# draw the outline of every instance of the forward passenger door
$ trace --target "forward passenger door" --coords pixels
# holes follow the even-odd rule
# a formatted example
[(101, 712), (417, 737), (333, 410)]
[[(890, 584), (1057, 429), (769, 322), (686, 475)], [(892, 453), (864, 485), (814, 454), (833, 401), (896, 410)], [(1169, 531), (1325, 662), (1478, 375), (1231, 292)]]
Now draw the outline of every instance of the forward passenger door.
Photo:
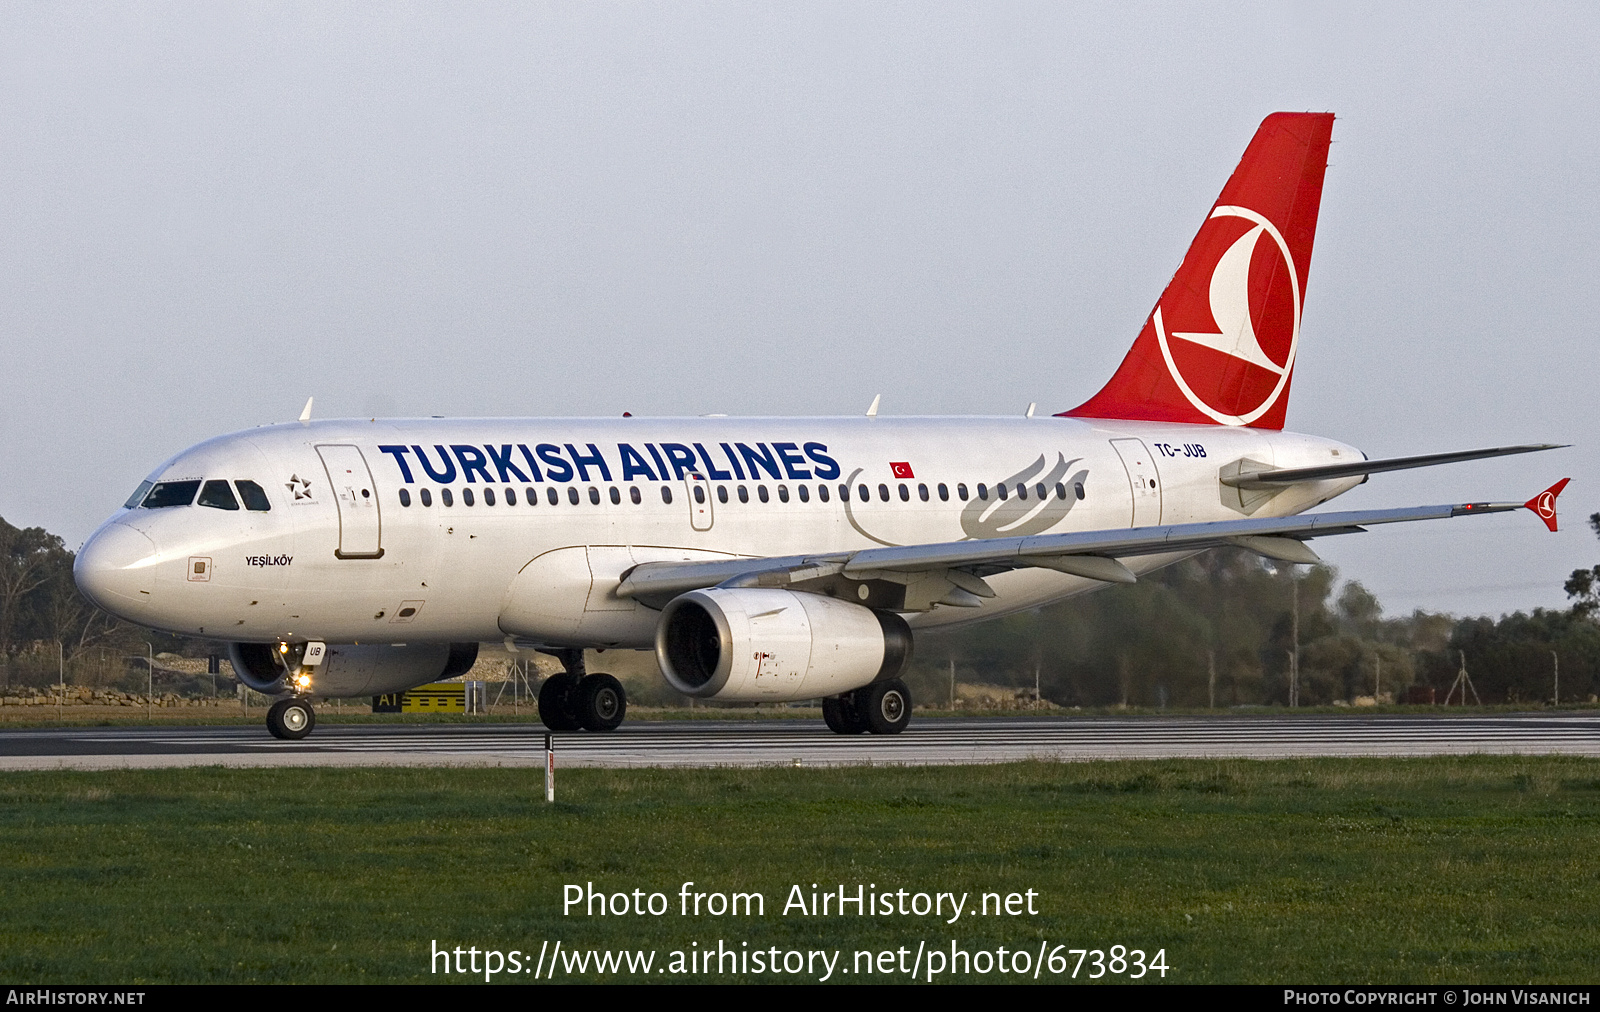
[(339, 543), (334, 555), (341, 559), (376, 559), (382, 557), (380, 508), (374, 482), (364, 457), (357, 446), (343, 444), (323, 444), (315, 447), (323, 463), (336, 501), (339, 519)]

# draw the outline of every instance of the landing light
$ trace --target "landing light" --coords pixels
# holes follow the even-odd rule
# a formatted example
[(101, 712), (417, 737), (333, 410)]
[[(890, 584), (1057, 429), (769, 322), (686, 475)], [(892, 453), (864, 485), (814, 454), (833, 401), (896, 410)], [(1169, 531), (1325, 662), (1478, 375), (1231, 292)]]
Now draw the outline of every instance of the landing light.
[(310, 675), (302, 674), (296, 677), (295, 682), (296, 686), (301, 689), (309, 688), (311, 681)]

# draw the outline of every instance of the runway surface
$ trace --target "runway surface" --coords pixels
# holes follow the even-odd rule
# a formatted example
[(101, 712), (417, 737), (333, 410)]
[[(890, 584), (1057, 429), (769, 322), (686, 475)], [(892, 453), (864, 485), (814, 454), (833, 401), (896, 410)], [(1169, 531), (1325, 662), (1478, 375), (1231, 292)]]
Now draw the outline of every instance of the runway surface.
[[(835, 736), (818, 720), (634, 721), (609, 734), (565, 733), (556, 735), (557, 764), (562, 767), (693, 767), (787, 765), (940, 765), (1018, 761), (1196, 757), (1416, 756), (1450, 754), (1553, 754), (1600, 756), (1600, 717), (1584, 715), (1509, 715), (1474, 717), (1345, 716), (1258, 716), (1130, 718), (921, 719), (898, 737)], [(541, 766), (544, 761), (544, 729), (536, 724), (324, 725), (299, 743), (273, 740), (262, 727), (77, 728), (0, 731), (0, 770), (144, 768), (199, 766), (260, 767), (309, 766)]]

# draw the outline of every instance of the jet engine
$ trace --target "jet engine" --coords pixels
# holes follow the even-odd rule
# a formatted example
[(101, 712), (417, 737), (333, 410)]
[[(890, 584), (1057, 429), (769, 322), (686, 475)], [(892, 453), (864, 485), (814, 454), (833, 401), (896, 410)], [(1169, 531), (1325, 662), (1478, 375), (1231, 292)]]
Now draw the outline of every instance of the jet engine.
[(669, 601), (657, 625), (656, 652), (661, 671), (674, 688), (690, 697), (735, 701), (789, 701), (833, 696), (900, 675), (912, 656), (912, 637), (908, 625), (898, 615), (819, 595), (776, 589), (697, 589)]
[[(275, 695), (297, 691), (309, 695), (329, 697), (354, 697), (396, 692), (428, 682), (456, 677), (470, 670), (477, 657), (478, 643), (421, 643), (405, 645), (329, 645), (322, 663), (314, 667), (301, 665), (305, 644), (231, 643), (228, 648), (235, 673), (244, 684), (261, 693)], [(301, 676), (309, 677), (309, 684), (297, 689), (296, 684)]]

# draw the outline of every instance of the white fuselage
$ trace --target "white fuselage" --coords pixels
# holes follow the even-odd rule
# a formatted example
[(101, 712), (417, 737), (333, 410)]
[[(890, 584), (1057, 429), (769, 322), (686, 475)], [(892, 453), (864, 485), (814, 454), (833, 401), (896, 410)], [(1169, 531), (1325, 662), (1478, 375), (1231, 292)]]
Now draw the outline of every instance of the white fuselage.
[[(1219, 481), (1219, 470), (1242, 459), (1282, 468), (1360, 460), (1361, 452), (1331, 440), (1259, 429), (1048, 418), (723, 418), (334, 420), (271, 426), (215, 438), (184, 451), (150, 474), (151, 482), (200, 479), (256, 482), (271, 500), (268, 511), (190, 506), (124, 508), (102, 525), (80, 553), (79, 582), (101, 606), (128, 620), (180, 633), (240, 642), (370, 643), (515, 640), (536, 646), (649, 647), (659, 611), (612, 593), (627, 570), (643, 562), (834, 553), (891, 545), (1233, 519), (1295, 514), (1355, 486), (1361, 477), (1296, 485), (1253, 504)], [(974, 608), (936, 607), (904, 616), (914, 629), (976, 621), (1042, 605), (1102, 584), (1045, 569), (1022, 569), (989, 577), (997, 596)], [(1182, 555), (1127, 559), (1134, 572), (1149, 572)]]

